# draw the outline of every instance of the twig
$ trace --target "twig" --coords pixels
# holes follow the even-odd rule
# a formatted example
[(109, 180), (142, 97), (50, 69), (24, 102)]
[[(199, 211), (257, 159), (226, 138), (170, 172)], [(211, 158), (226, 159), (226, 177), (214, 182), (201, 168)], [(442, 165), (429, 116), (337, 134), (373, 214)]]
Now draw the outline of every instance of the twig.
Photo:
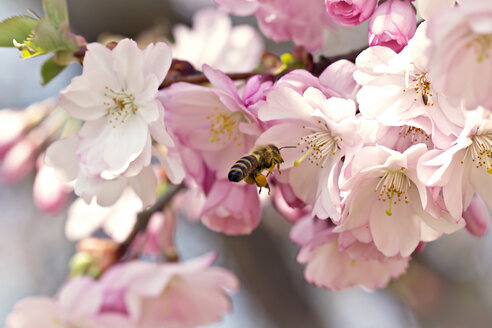
[[(200, 84), (208, 82), (207, 77), (201, 73), (190, 75), (185, 76), (181, 76), (168, 79), (165, 79), (161, 84), (159, 88), (160, 89), (170, 86), (174, 83), (181, 82), (186, 82), (194, 84)], [(244, 80), (261, 73), (253, 72), (247, 72), (245, 73), (231, 73), (225, 74), (233, 80)]]
[[(321, 56), (318, 62), (313, 63), (313, 67), (310, 71), (313, 75), (318, 76), (331, 64), (341, 59), (345, 59), (355, 63), (356, 57), (368, 47), (364, 47), (352, 51), (348, 53), (336, 56), (328, 57)], [(159, 87), (161, 89), (168, 87), (173, 84), (179, 82), (185, 82), (193, 84), (202, 84), (208, 82), (207, 77), (202, 73), (199, 72), (194, 74), (174, 77), (168, 78), (163, 81)], [(255, 75), (272, 76), (274, 81), (278, 80), (282, 76), (289, 72), (284, 71), (279, 74), (273, 76), (270, 72), (266, 73), (258, 72), (234, 73), (225, 74), (232, 80), (245, 80)]]
[(184, 184), (170, 186), (168, 191), (159, 198), (154, 205), (147, 209), (138, 213), (136, 222), (132, 230), (129, 235), (119, 246), (116, 252), (119, 258), (123, 257), (126, 253), (128, 249), (137, 235), (141, 232), (145, 231), (150, 221), (150, 219), (154, 213), (160, 211), (172, 200), (175, 195), (185, 187)]

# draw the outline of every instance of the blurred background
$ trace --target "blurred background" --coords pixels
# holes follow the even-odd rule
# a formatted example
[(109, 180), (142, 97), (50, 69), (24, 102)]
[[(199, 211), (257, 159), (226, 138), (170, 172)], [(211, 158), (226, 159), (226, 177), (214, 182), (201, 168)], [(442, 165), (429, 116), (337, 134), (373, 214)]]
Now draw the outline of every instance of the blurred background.
[[(428, 245), (423, 252), (415, 255), (408, 272), (384, 290), (369, 292), (356, 288), (342, 292), (331, 292), (307, 284), (303, 277), (303, 267), (295, 262), (295, 258), (298, 248), (288, 241), (289, 224), (270, 209), (266, 209), (260, 226), (251, 236), (227, 237), (210, 231), (199, 224), (181, 220), (178, 227), (177, 243), (180, 254), (185, 260), (213, 250), (219, 253), (218, 265), (226, 267), (237, 274), (242, 283), (241, 291), (233, 296), (234, 311), (221, 323), (212, 327), (479, 327), (492, 327), (492, 237), (477, 238), (470, 235), (465, 230)], [(0, 323), (18, 300), (27, 296), (44, 295), (52, 296), (68, 274), (68, 262), (76, 248), (64, 238), (65, 212), (53, 217), (39, 212), (33, 205), (32, 188), (33, 180), (32, 176), (17, 184), (0, 186)], [(213, 6), (212, 0), (86, 0), (82, 1), (68, 0), (72, 30), (94, 42), (102, 32), (133, 37), (144, 31), (159, 25), (159, 32), (169, 37), (173, 26), (177, 23), (190, 24), (192, 14), (202, 7)], [(80, 73), (80, 67), (73, 64), (47, 86), (41, 87), (40, 66), (46, 58), (36, 58), (23, 61), (16, 50), (0, 48), (0, 108), (22, 108), (34, 102), (54, 96), (69, 83), (72, 77)], [(340, 54), (367, 44), (367, 25), (353, 30), (340, 30), (338, 34), (330, 35), (324, 55)], [(1, 0), (0, 5), (0, 19), (26, 12), (27, 7), (41, 14), (41, 0)], [(290, 43), (276, 44), (267, 42), (267, 50), (279, 54), (292, 48)], [(234, 24), (256, 24), (254, 18), (233, 17)]]

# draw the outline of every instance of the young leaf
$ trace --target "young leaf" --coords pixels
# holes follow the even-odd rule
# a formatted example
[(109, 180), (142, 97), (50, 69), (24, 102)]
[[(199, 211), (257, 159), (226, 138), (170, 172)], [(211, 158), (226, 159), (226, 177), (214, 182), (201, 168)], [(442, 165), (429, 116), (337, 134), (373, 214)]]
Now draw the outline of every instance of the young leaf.
[(42, 80), (43, 78), (42, 84), (43, 86), (47, 84), (67, 67), (56, 64), (54, 60), (55, 56), (53, 56), (43, 63), (41, 70)]
[(26, 16), (16, 16), (5, 19), (7, 20), (0, 22), (0, 47), (14, 47), (13, 41), (14, 39), (18, 42), (24, 42), (31, 33), (35, 27), (38, 21), (32, 17)]
[(69, 22), (67, 5), (66, 0), (43, 0), (43, 9), (51, 24), (57, 29), (63, 22), (67, 23)]

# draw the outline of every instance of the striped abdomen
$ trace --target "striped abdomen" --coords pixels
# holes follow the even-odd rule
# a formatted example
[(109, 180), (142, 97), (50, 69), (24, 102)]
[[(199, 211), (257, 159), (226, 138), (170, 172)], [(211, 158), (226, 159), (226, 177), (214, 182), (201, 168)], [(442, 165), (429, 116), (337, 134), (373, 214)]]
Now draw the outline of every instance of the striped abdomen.
[(235, 163), (229, 172), (228, 177), (229, 181), (238, 182), (248, 176), (251, 172), (255, 170), (259, 163), (257, 156), (251, 154), (242, 157)]

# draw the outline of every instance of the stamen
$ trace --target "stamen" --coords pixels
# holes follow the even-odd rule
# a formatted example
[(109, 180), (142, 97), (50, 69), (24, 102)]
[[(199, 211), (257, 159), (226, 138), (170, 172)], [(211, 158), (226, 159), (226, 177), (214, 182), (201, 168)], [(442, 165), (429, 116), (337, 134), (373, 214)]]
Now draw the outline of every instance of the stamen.
[(105, 86), (106, 92), (103, 94), (111, 101), (105, 101), (103, 105), (108, 106), (106, 113), (107, 116), (112, 116), (109, 122), (114, 123), (112, 127), (116, 127), (115, 125), (117, 121), (124, 122), (128, 119), (128, 117), (134, 114), (138, 111), (138, 107), (135, 103), (135, 96), (131, 93), (127, 93), (127, 91), (123, 89), (121, 91), (117, 91), (107, 86)]
[(475, 35), (472, 40), (467, 43), (466, 46), (468, 48), (472, 48), (474, 49), (477, 56), (476, 60), (480, 63), (484, 61), (484, 59), (489, 58), (490, 54), (489, 49), (491, 48), (492, 44), (492, 35), (488, 34), (482, 34), (478, 35)]
[[(304, 159), (308, 158), (310, 162), (322, 168), (331, 156), (335, 155), (338, 149), (338, 141), (341, 141), (341, 138), (332, 135), (325, 125), (318, 121), (321, 127), (304, 126), (302, 127), (313, 133), (301, 137), (297, 145), (302, 151), (305, 152), (300, 159), (294, 162), (294, 166), (298, 166)], [(306, 145), (303, 147), (298, 146)]]
[[(228, 141), (232, 140), (235, 141), (239, 138), (237, 136), (238, 132), (237, 129), (237, 125), (240, 121), (244, 121), (244, 117), (242, 113), (238, 112), (228, 113), (215, 113), (215, 112), (205, 117), (210, 121), (210, 130), (213, 135), (209, 139), (210, 142), (221, 141), (221, 136), (225, 136), (224, 140)], [(213, 110), (218, 111), (218, 107), (216, 105)], [(236, 144), (240, 147), (240, 142)]]
[(294, 164), (294, 166), (298, 167), (303, 160), (310, 154), (313, 149), (311, 146), (307, 152), (306, 150), (306, 154), (305, 152), (300, 159), (295, 161)]
[(471, 161), (475, 163), (475, 167), (478, 168), (485, 167), (488, 174), (492, 174), (492, 167), (490, 159), (492, 156), (492, 135), (475, 135), (472, 139), (472, 144), (468, 148), (467, 152), (471, 157)]
[(385, 212), (388, 216), (392, 216), (392, 206), (398, 204), (403, 200), (405, 204), (408, 204), (408, 196), (406, 195), (407, 191), (411, 189), (411, 184), (410, 180), (404, 172), (406, 168), (402, 167), (400, 170), (389, 170), (384, 173), (374, 191), (375, 192), (379, 192), (378, 200), (384, 202), (387, 200), (389, 201), (388, 208)]

